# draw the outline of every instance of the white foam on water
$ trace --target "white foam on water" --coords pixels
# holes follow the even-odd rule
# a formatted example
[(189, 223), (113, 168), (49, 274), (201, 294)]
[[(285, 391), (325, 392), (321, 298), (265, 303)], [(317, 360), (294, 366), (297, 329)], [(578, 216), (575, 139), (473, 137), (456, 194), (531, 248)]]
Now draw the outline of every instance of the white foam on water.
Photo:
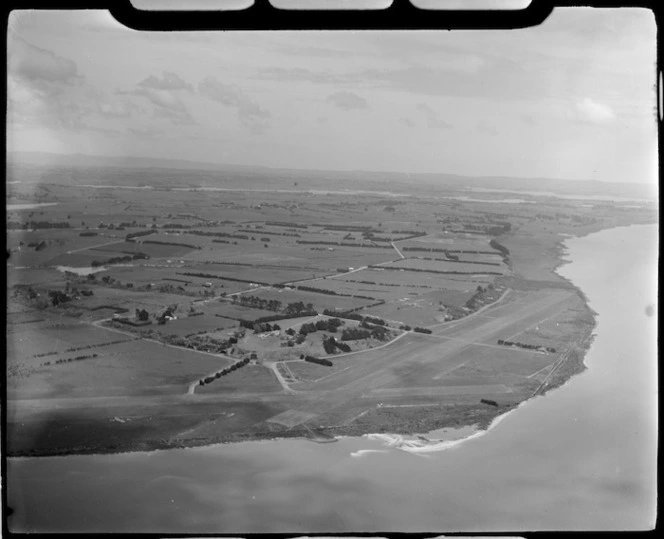
[(362, 449), (364, 450), (360, 450), (353, 452), (351, 452), (350, 455), (352, 457), (360, 457), (373, 453), (388, 453), (388, 451), (386, 450)]

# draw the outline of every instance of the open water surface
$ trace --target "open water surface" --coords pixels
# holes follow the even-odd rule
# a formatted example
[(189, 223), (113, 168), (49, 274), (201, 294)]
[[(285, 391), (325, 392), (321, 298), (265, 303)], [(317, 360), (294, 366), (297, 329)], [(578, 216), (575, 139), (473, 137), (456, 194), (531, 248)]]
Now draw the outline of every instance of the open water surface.
[(15, 512), (8, 522), (15, 531), (139, 531), (191, 533), (406, 531), (643, 530), (653, 526), (656, 512), (657, 403), (657, 226), (615, 228), (580, 238), (566, 239), (570, 262), (559, 270), (583, 290), (598, 315), (596, 338), (585, 360), (589, 369), (548, 395), (531, 400), (504, 417), (484, 435), (475, 435), (460, 443), (414, 444), (395, 437), (376, 436), (340, 439), (337, 443), (319, 444), (304, 440), (264, 441), (179, 450), (114, 455), (8, 459), (8, 502)]

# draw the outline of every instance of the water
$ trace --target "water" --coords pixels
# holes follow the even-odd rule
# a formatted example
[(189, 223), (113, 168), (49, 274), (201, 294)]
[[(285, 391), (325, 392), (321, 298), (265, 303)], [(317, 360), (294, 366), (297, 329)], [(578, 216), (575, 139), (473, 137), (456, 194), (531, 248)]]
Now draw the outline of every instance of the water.
[(9, 505), (16, 511), (9, 524), (22, 531), (142, 531), (183, 533), (246, 532), (419, 531), (618, 530), (648, 529), (654, 525), (656, 507), (657, 381), (656, 343), (657, 329), (657, 226), (633, 226), (566, 240), (572, 262), (559, 271), (582, 288), (599, 317), (595, 340), (586, 360), (589, 369), (556, 391), (520, 406), (486, 433), (457, 443), (439, 444), (439, 452), (415, 453), (385, 437), (346, 438), (331, 444), (317, 444), (304, 440), (268, 441), (138, 454), (8, 460)]
[[(469, 187), (468, 189), (474, 192), (481, 193), (508, 193), (528, 195), (538, 197), (551, 197), (572, 200), (591, 200), (601, 202), (640, 202), (653, 204), (656, 199), (644, 198), (626, 197), (610, 195), (596, 195), (598, 194), (587, 195), (577, 194), (569, 195), (545, 191), (514, 190), (508, 189), (500, 189)], [(642, 207), (641, 204), (635, 207)]]
[[(23, 204), (6, 204), (7, 211), (17, 211), (24, 210), (33, 209), (50, 206), (58, 205), (58, 203), (25, 203)], [(7, 183), (13, 183), (12, 181)]]
[(447, 199), (468, 202), (490, 203), (503, 204), (533, 204), (537, 202), (532, 200), (527, 200), (520, 198), (512, 198), (490, 199), (480, 199), (464, 196), (449, 196), (447, 197), (435, 197), (441, 199)]

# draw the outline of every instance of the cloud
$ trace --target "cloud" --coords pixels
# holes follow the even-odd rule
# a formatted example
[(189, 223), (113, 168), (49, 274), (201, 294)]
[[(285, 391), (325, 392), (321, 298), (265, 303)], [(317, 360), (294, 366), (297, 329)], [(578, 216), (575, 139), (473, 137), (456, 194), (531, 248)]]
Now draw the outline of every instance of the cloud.
[(187, 83), (176, 74), (172, 72), (163, 71), (161, 79), (153, 75), (152, 75), (137, 84), (139, 87), (159, 90), (171, 90), (169, 91), (185, 90), (193, 93), (193, 89), (192, 85)]
[(269, 111), (262, 108), (248, 96), (237, 86), (220, 82), (216, 77), (209, 76), (198, 83), (198, 90), (200, 94), (212, 100), (231, 108), (236, 108), (238, 117), (241, 124), (255, 132), (263, 132), (268, 126), (268, 122), (271, 116)]
[(347, 75), (335, 73), (331, 73), (327, 71), (314, 71), (303, 68), (289, 68), (276, 67), (259, 70), (259, 78), (281, 81), (307, 82), (318, 83), (338, 83), (352, 81), (354, 77)]
[(427, 126), (432, 129), (448, 129), (453, 127), (452, 125), (440, 119), (436, 111), (429, 106), (423, 103), (419, 103), (415, 108), (424, 116)]
[(415, 127), (415, 125), (416, 125), (414, 121), (408, 118), (403, 117), (399, 119), (399, 121), (400, 123), (408, 127)]
[(78, 72), (77, 64), (73, 61), (32, 45), (11, 34), (8, 43), (7, 89), (7, 122), (16, 126), (36, 127), (56, 129), (91, 130), (109, 132), (113, 131), (86, 124), (86, 118), (98, 112), (101, 91), (84, 82), (84, 78)]
[(495, 125), (489, 123), (485, 121), (481, 121), (477, 124), (476, 128), (478, 131), (486, 133), (492, 135), (498, 135), (498, 131)]
[(369, 107), (367, 101), (353, 92), (341, 91), (332, 94), (327, 97), (326, 101), (343, 110), (366, 109)]
[(589, 98), (584, 98), (583, 100), (575, 104), (575, 109), (579, 116), (583, 121), (600, 124), (612, 123), (615, 119), (615, 115), (612, 109), (608, 106), (597, 102)]
[(98, 101), (97, 105), (98, 109), (97, 111), (101, 116), (109, 118), (126, 118), (131, 117), (134, 112), (145, 112), (143, 108), (128, 100), (114, 100), (112, 101)]
[(528, 114), (523, 114), (519, 116), (519, 117), (522, 122), (530, 126), (532, 126), (536, 125), (536, 122), (532, 115)]
[(60, 84), (66, 84), (71, 85), (82, 81), (82, 77), (78, 74), (77, 65), (74, 61), (57, 55), (49, 51), (33, 46), (19, 38), (13, 38), (8, 44), (8, 73), (16, 78), (35, 83)]
[(167, 119), (178, 125), (194, 125), (198, 123), (191, 115), (180, 98), (172, 91), (147, 87), (139, 87), (132, 90), (118, 90), (117, 93), (121, 95), (127, 95), (141, 97), (146, 99), (154, 106), (153, 117)]

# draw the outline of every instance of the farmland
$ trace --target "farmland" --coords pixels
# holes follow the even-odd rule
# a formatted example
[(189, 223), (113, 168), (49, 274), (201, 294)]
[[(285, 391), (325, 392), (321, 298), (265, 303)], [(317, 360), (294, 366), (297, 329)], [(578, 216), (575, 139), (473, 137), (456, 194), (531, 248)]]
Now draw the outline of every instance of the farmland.
[(413, 189), (402, 183), (387, 184), (339, 176), (332, 192), (325, 177), (253, 174), (248, 180), (193, 169), (177, 175), (165, 171), (95, 169), (96, 176), (52, 170), (34, 178), (35, 170), (18, 167), (9, 171), (18, 183), (8, 184), (8, 202), (53, 204), (8, 212), (7, 428), (9, 454), (38, 455), (139, 450), (287, 436), (307, 436), (311, 430), (350, 435), (384, 431), (414, 433), (455, 425), (483, 425), (528, 398), (551, 389), (581, 370), (595, 320), (581, 293), (554, 271), (561, 261), (561, 234), (583, 234), (609, 226), (655, 219), (651, 210), (617, 211), (572, 200), (510, 205), (510, 214), (495, 214), (500, 205), (450, 201), (462, 191), (442, 184)]

